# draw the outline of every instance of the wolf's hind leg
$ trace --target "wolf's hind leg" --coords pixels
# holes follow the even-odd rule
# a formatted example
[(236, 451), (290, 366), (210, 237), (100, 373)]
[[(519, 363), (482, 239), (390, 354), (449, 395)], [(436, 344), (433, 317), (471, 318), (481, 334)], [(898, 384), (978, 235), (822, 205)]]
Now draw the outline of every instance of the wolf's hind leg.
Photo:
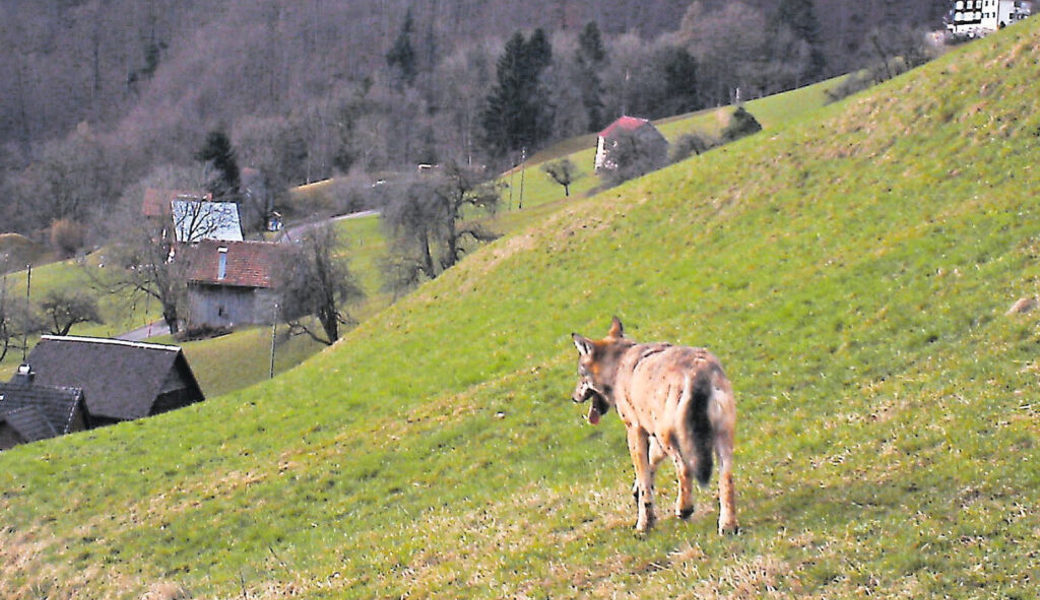
[(677, 452), (673, 457), (673, 462), (676, 470), (678, 486), (678, 492), (675, 509), (675, 513), (677, 517), (684, 520), (689, 518), (694, 513), (694, 504), (692, 495), (694, 467)]
[(716, 452), (720, 462), (719, 481), (719, 494), (720, 510), (718, 526), (719, 534), (737, 533), (739, 529), (736, 515), (732, 469), (733, 469), (733, 437), (732, 432), (721, 432), (716, 438)]

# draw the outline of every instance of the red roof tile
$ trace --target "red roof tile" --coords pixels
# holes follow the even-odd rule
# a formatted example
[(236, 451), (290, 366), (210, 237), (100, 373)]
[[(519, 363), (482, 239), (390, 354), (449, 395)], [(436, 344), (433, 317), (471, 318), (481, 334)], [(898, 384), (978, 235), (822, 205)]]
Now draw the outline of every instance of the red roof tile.
[[(188, 280), (192, 282), (220, 285), (261, 288), (271, 288), (276, 286), (275, 276), (284, 248), (281, 244), (266, 242), (205, 240), (193, 246), (187, 247), (180, 251), (176, 260), (188, 260)], [(223, 277), (220, 276), (220, 258), (222, 254), (226, 256)]]
[(607, 137), (613, 133), (618, 128), (630, 131), (634, 131), (645, 125), (650, 124), (649, 120), (630, 116), (622, 116), (609, 125), (598, 134), (599, 137)]

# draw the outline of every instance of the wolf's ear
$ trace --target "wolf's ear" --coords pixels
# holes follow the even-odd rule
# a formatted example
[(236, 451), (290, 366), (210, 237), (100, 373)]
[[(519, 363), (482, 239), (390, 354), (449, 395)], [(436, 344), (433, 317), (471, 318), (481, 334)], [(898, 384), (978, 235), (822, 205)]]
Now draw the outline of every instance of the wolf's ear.
[(607, 337), (614, 339), (618, 339), (624, 337), (623, 325), (618, 317), (614, 316), (612, 320), (612, 323), (609, 331)]
[(585, 356), (591, 353), (593, 346), (591, 340), (588, 339), (576, 333), (572, 333), (572, 339), (580, 355)]

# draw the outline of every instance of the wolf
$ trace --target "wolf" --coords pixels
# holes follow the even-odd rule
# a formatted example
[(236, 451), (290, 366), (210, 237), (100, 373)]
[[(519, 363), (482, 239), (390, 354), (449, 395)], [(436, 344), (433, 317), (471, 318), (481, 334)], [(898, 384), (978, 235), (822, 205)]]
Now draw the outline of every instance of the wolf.
[(679, 518), (686, 519), (693, 513), (692, 482), (695, 478), (703, 488), (709, 482), (713, 469), (713, 456), (719, 460), (719, 534), (737, 533), (738, 525), (734, 503), (733, 464), (736, 409), (732, 388), (718, 359), (706, 349), (659, 343), (638, 343), (625, 337), (621, 321), (615, 316), (606, 337), (597, 341), (572, 332), (572, 339), (579, 353), (577, 385), (571, 398), (576, 403), (591, 402), (586, 420), (594, 426), (614, 406), (625, 425), (629, 450), (635, 469), (633, 492), (638, 512), (636, 531), (645, 533), (655, 522), (653, 481), (657, 466), (667, 456), (673, 460), (678, 476), (678, 495), (674, 511)]

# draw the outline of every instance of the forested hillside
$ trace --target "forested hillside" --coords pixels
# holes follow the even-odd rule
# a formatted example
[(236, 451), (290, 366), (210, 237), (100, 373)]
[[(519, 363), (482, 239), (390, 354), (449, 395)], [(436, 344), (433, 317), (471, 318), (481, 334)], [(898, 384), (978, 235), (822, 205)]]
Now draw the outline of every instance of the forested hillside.
[[(912, 28), (936, 26), (944, 2), (788, 0), (607, 2), (567, 1), (504, 2), (372, 0), (357, 2), (267, 0), (263, 2), (78, 0), (45, 3), (4, 0), (0, 37), (0, 193), (8, 200), (0, 208), (0, 230), (38, 235), (58, 219), (81, 223), (100, 241), (108, 234), (90, 226), (103, 221), (134, 183), (188, 185), (205, 178), (193, 157), (208, 133), (220, 129), (231, 138), (241, 166), (260, 168), (275, 190), (345, 172), (371, 172), (446, 161), (499, 165), (517, 162), (525, 149), (596, 129), (622, 113), (656, 118), (802, 85), (877, 59), (878, 53), (899, 55)], [(504, 76), (500, 69), (513, 35), (531, 36), (539, 31), (545, 40), (543, 65), (521, 75), (533, 79), (527, 104), (538, 135), (500, 139), (487, 112)]]

